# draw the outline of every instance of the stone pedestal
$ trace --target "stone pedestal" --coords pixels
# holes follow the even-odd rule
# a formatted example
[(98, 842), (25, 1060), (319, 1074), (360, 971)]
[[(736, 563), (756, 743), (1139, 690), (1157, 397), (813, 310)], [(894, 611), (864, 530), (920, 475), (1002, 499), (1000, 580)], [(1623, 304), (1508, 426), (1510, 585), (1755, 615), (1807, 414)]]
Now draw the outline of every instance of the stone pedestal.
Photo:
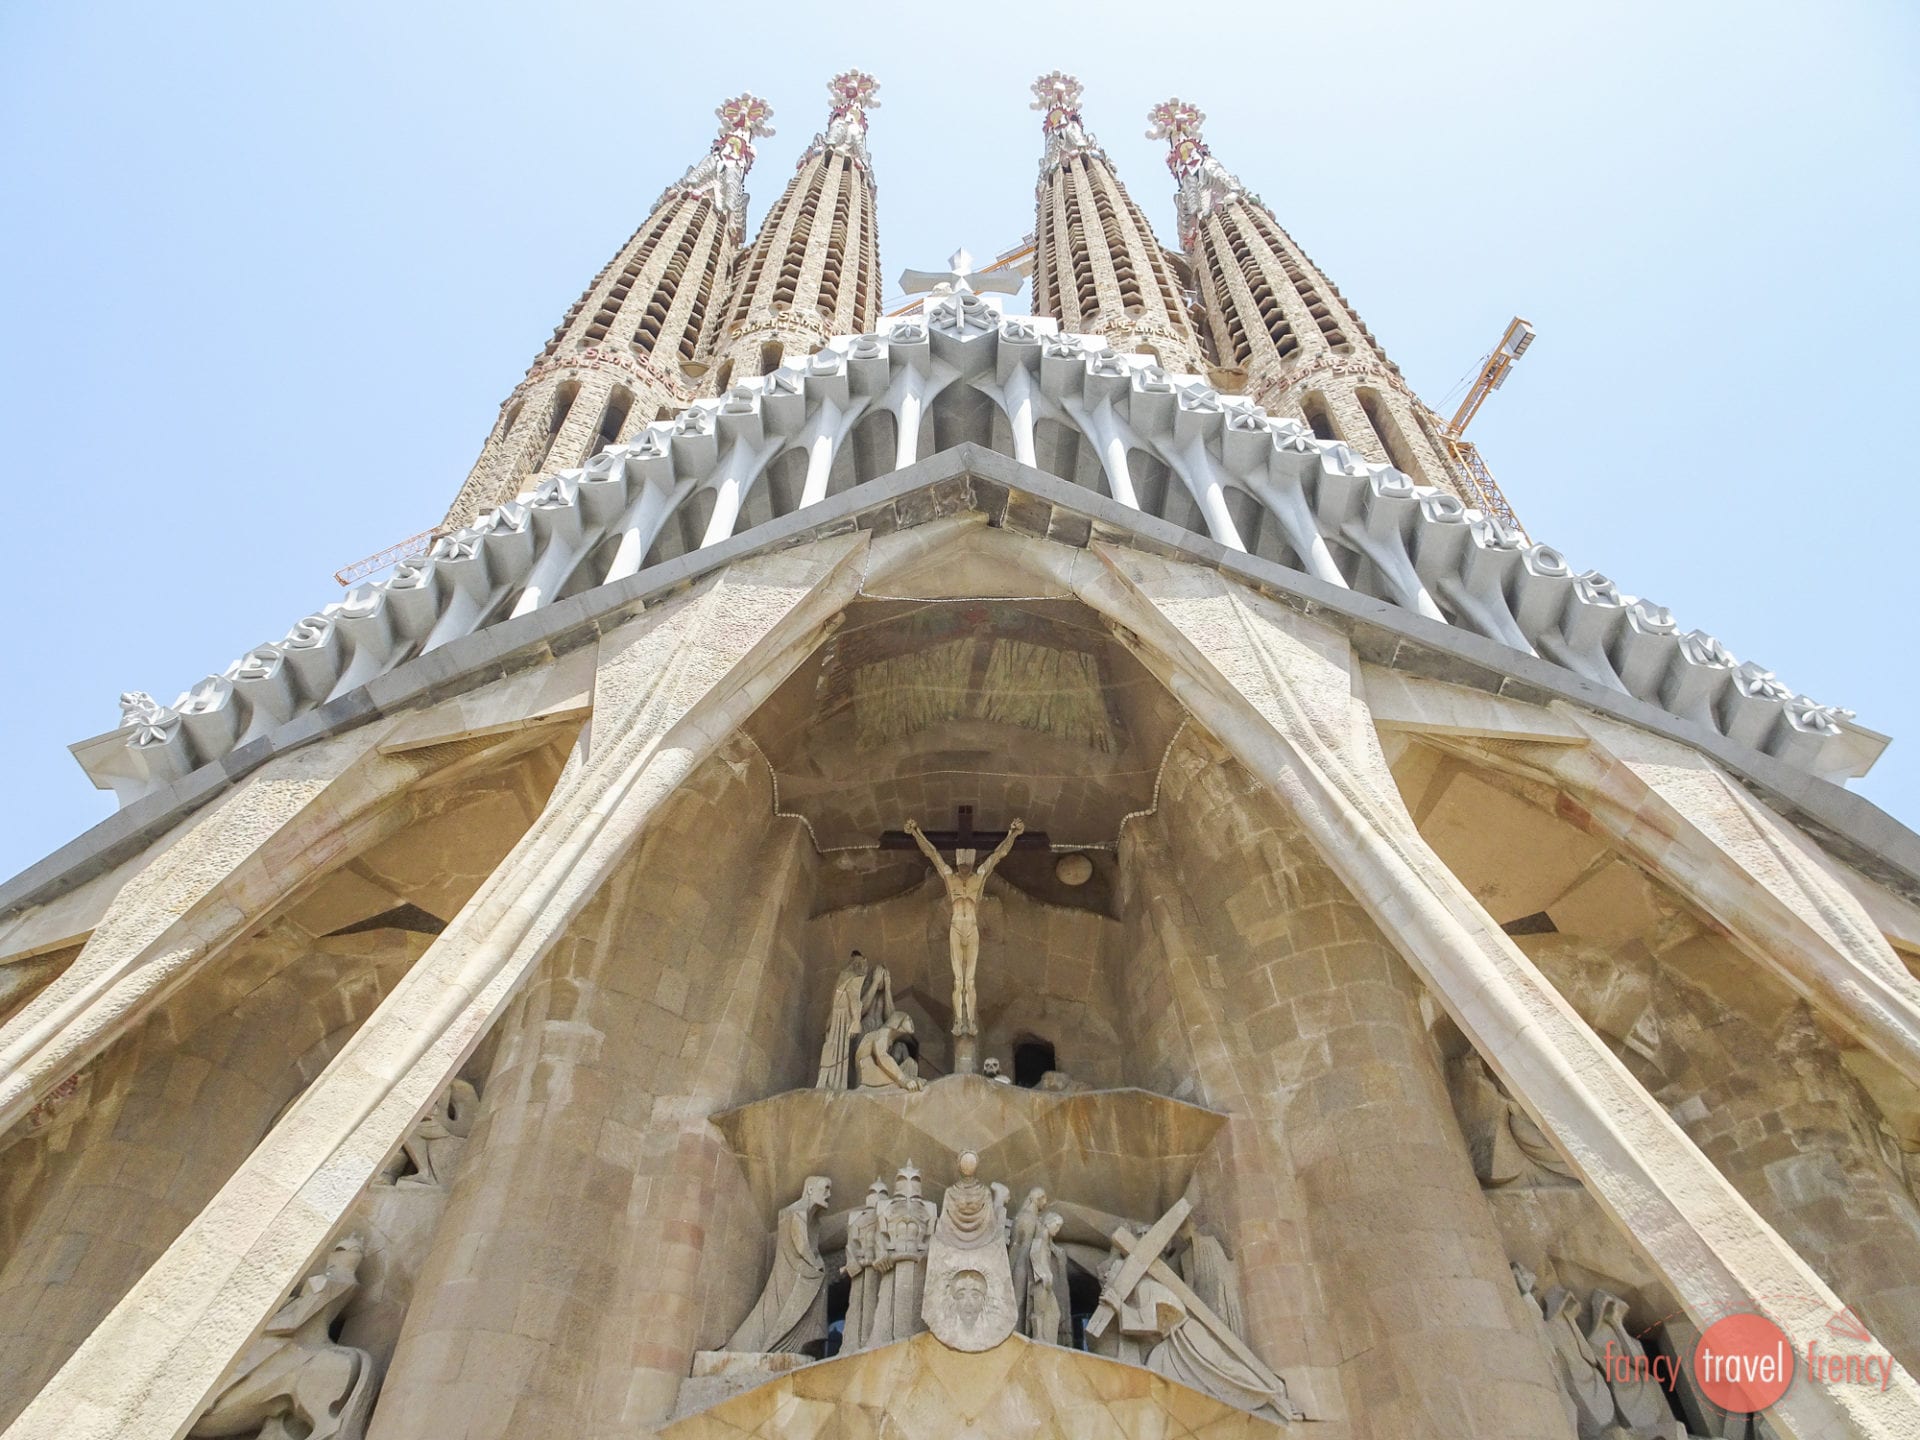
[(695, 1352), (690, 1378), (682, 1384), (675, 1412), (676, 1418), (700, 1411), (815, 1362), (802, 1353), (765, 1353), (713, 1350)]
[(978, 1074), (978, 1044), (977, 1037), (955, 1035), (954, 1040), (954, 1074)]

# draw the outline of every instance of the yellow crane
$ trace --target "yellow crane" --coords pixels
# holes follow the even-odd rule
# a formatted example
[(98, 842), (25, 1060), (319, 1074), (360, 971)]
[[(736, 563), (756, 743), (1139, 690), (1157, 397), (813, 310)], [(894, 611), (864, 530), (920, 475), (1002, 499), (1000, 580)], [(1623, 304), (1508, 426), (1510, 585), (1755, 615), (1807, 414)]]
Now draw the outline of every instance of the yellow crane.
[(1477, 374), (1452, 419), (1440, 424), (1437, 414), (1432, 417), (1440, 426), (1440, 436), (1461, 473), (1469, 502), (1523, 534), (1524, 530), (1475, 445), (1464, 438), (1463, 432), (1488, 399), (1505, 381), (1513, 366), (1534, 340), (1536, 330), (1525, 318), (1513, 317), (1497, 346), (1481, 361)]

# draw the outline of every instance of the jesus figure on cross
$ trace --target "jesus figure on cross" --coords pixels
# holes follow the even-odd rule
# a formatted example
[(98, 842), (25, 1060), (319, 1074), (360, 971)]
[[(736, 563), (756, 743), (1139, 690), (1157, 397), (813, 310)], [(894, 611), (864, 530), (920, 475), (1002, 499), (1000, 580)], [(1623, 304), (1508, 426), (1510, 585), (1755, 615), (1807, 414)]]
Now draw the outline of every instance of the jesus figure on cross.
[(1024, 821), (1013, 819), (1003, 841), (976, 870), (972, 850), (956, 849), (956, 865), (949, 865), (924, 834), (917, 822), (909, 819), (903, 827), (936, 868), (943, 881), (951, 907), (949, 942), (954, 981), (953, 1007), (954, 1013), (953, 1034), (959, 1038), (978, 1035), (975, 980), (979, 949), (978, 907), (987, 879), (1014, 846), (1025, 829)]

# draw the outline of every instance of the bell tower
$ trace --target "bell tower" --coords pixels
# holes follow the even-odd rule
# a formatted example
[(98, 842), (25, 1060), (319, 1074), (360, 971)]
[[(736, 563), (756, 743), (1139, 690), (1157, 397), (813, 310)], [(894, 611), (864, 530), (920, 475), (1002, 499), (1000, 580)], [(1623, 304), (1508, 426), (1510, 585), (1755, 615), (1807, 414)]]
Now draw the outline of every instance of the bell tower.
[(867, 109), (877, 107), (878, 83), (868, 74), (850, 69), (829, 82), (831, 106), (827, 125), (800, 159), (796, 174), (769, 213), (751, 249), (741, 262), (716, 349), (717, 388), (773, 371), (786, 356), (809, 356), (832, 335), (871, 330), (879, 320), (882, 294), (875, 213), (875, 188), (867, 145)]
[(1302, 419), (1320, 439), (1344, 441), (1367, 459), (1392, 464), (1419, 483), (1461, 491), (1426, 408), (1338, 289), (1277, 222), (1270, 210), (1214, 157), (1202, 137), (1203, 111), (1174, 97), (1150, 110), (1148, 138), (1167, 141), (1169, 167), (1174, 176), (1181, 243), (1198, 287), (1207, 334), (1225, 385), (1237, 386), (1269, 412)]
[(1033, 274), (1034, 313), (1058, 320), (1063, 330), (1103, 336), (1116, 350), (1151, 352), (1168, 370), (1199, 372), (1200, 348), (1182, 289), (1167, 255), (1113, 169), (1105, 152), (1084, 127), (1079, 107), (1083, 91), (1079, 80), (1056, 70), (1033, 82), (1033, 109), (1044, 113), (1045, 148), (1037, 187), (1036, 253)]
[(665, 410), (677, 409), (693, 398), (701, 370), (697, 364), (742, 243), (748, 199), (744, 183), (755, 157), (753, 139), (772, 136), (770, 105), (745, 92), (715, 109), (722, 127), (710, 150), (661, 195), (651, 214), (576, 301), (505, 404), (478, 460), (442, 523), (447, 531), (470, 523), (485, 509), (512, 499), (547, 471), (580, 464), (600, 449), (620, 441)]

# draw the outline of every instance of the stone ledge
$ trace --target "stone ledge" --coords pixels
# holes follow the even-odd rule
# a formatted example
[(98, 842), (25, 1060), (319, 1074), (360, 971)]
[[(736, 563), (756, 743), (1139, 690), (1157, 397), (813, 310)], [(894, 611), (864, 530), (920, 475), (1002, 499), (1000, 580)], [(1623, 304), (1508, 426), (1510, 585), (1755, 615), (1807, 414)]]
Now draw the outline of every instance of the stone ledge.
[(1226, 1121), (1224, 1114), (1138, 1088), (1049, 1093), (996, 1083), (974, 1075), (952, 1075), (935, 1081), (924, 1090), (791, 1091), (711, 1117), (739, 1159), (760, 1212), (770, 1217), (793, 1198), (808, 1175), (825, 1174), (834, 1183), (837, 1211), (857, 1205), (876, 1175), (890, 1180), (910, 1160), (921, 1168), (930, 1197), (957, 1177), (957, 1155), (970, 1148), (980, 1156), (980, 1177), (1008, 1184), (1016, 1199), (1031, 1185), (1043, 1185), (1061, 1208), (1083, 1210), (1090, 1216), (1159, 1216), (1185, 1192), (1195, 1166)]

